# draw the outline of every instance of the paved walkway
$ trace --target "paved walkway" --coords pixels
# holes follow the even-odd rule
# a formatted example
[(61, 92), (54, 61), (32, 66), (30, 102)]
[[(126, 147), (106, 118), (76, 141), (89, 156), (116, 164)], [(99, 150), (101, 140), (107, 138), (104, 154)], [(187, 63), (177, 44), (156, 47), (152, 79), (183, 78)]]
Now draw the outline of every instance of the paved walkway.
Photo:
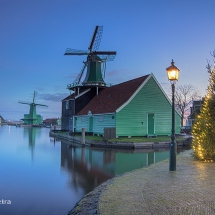
[(195, 215), (201, 214), (215, 215), (215, 163), (210, 163), (195, 161), (191, 155), (192, 151), (190, 150), (177, 156), (177, 171), (171, 172), (169, 170), (169, 160), (162, 161), (156, 164), (151, 165), (151, 166), (127, 173), (119, 177), (114, 178), (103, 190), (99, 198), (97, 209), (98, 214), (105, 215), (117, 215), (121, 214), (128, 215), (154, 215), (158, 214), (167, 215), (174, 215), (178, 214)]

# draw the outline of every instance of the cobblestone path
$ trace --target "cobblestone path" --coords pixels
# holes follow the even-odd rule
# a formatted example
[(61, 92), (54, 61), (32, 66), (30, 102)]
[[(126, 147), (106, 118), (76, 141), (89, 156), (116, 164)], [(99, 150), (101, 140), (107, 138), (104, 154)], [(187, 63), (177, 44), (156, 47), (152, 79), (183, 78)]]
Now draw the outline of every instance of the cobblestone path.
[(169, 170), (169, 160), (162, 161), (156, 164), (151, 165), (151, 166), (127, 173), (119, 177), (114, 178), (109, 185), (104, 188), (99, 198), (98, 213), (102, 215), (113, 215), (117, 214), (132, 215), (144, 214), (145, 215), (169, 215), (183, 214), (192, 215), (190, 214), (196, 215), (201, 214), (215, 215), (215, 163), (210, 163), (195, 161), (191, 155), (192, 151), (190, 150), (177, 156), (177, 171), (171, 172)]

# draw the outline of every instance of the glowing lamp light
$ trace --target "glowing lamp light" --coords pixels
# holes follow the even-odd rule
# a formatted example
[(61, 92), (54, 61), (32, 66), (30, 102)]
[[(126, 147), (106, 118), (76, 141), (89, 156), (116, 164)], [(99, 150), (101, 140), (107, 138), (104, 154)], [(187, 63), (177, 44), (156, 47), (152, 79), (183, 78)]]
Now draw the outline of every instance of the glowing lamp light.
[(170, 81), (177, 81), (179, 77), (179, 74), (180, 70), (174, 65), (174, 61), (172, 59), (171, 66), (166, 69), (168, 78)]
[(170, 151), (169, 169), (171, 171), (176, 171), (176, 159), (177, 147), (175, 139), (175, 81), (177, 81), (179, 77), (179, 72), (180, 70), (174, 65), (174, 61), (172, 59), (171, 66), (166, 69), (168, 78), (170, 80), (172, 89), (172, 132), (171, 136)]

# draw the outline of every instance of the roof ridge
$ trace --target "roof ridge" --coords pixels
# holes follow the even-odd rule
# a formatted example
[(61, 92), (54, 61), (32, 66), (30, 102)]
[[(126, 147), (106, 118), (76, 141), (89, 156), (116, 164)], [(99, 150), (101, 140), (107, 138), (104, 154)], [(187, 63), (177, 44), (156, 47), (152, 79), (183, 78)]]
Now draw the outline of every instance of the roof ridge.
[(129, 82), (134, 81), (138, 79), (145, 78), (151, 74), (149, 74), (147, 75), (141, 76), (137, 78), (131, 79), (117, 84), (111, 86), (111, 87), (122, 84)]

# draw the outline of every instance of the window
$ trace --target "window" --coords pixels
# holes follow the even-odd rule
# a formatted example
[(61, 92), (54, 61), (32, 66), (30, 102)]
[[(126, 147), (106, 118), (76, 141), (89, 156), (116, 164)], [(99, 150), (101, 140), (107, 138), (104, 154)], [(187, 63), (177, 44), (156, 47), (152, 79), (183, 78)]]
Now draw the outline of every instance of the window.
[(104, 120), (104, 116), (99, 116), (98, 120), (99, 122), (103, 122)]
[(67, 99), (66, 104), (66, 109), (69, 109), (69, 101)]

